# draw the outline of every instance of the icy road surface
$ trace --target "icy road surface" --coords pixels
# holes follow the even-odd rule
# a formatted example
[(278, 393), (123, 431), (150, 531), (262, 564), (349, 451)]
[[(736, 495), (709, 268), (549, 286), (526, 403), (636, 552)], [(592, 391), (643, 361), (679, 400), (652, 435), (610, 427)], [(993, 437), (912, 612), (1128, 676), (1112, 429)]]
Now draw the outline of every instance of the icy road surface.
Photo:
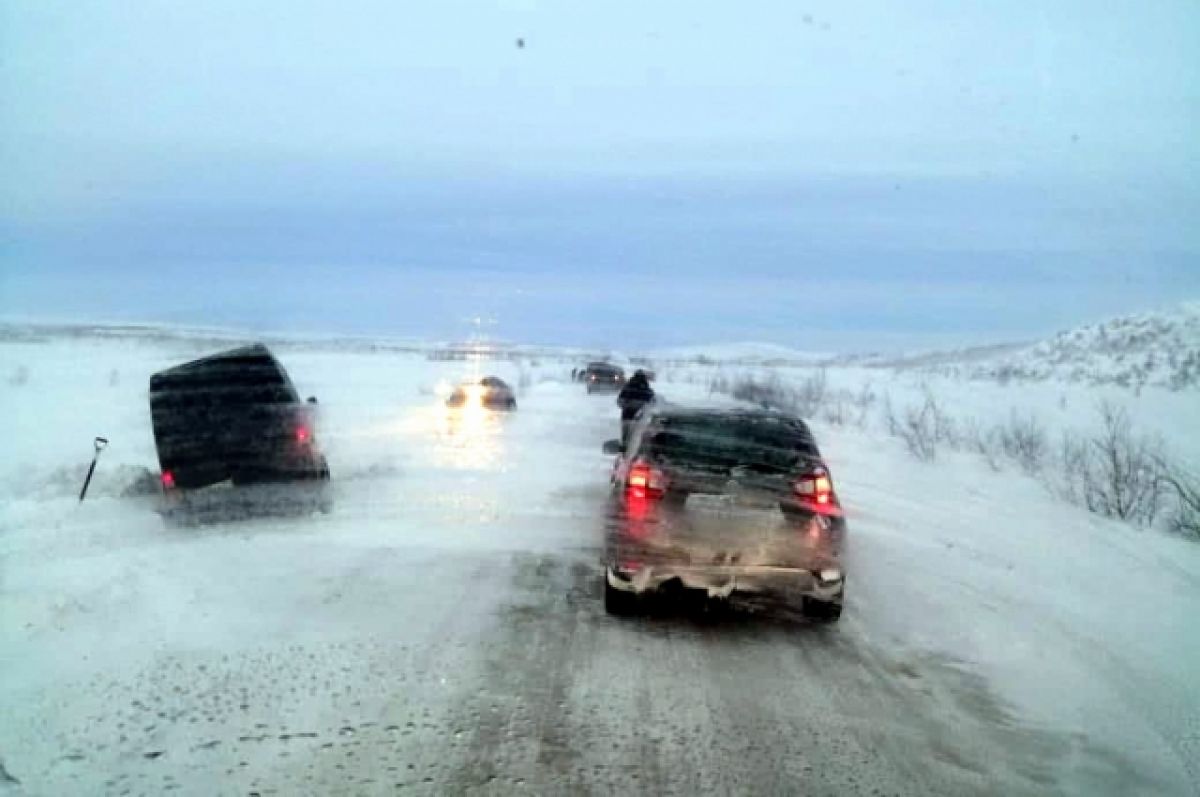
[[(80, 343), (3, 345), (5, 361), (29, 363), (28, 379), (1, 387), (7, 457), (0, 508), (0, 794), (261, 794), (506, 793), (1105, 794), (1193, 794), (1200, 780), (1200, 549), (1098, 520), (1054, 500), (1030, 477), (993, 473), (969, 457), (917, 465), (893, 441), (815, 426), (850, 514), (848, 612), (838, 626), (818, 629), (786, 618), (668, 612), (619, 621), (603, 614), (599, 559), (609, 461), (598, 449), (617, 429), (612, 396), (587, 397), (577, 385), (539, 380), (571, 365), (542, 366), (512, 417), (452, 419), (439, 409), (431, 387), (462, 368), (410, 357), (292, 350), (280, 353), (303, 394), (318, 394), (338, 502), (332, 514), (181, 529), (164, 526), (145, 500), (119, 496), (138, 466), (154, 463), (144, 389), (149, 372), (191, 354), (164, 347)], [(73, 501), (93, 434), (112, 438), (87, 504)], [(676, 401), (705, 398), (684, 384), (658, 387)], [(516, 367), (487, 368), (517, 384)]]

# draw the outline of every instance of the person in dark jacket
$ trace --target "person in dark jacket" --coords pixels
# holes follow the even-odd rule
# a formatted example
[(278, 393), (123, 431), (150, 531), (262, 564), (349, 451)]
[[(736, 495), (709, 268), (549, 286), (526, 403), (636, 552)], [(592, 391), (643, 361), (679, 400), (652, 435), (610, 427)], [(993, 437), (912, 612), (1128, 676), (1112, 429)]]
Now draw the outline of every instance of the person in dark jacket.
[(626, 383), (618, 395), (617, 402), (621, 410), (622, 443), (626, 442), (634, 419), (643, 407), (655, 400), (655, 394), (644, 371), (639, 368)]

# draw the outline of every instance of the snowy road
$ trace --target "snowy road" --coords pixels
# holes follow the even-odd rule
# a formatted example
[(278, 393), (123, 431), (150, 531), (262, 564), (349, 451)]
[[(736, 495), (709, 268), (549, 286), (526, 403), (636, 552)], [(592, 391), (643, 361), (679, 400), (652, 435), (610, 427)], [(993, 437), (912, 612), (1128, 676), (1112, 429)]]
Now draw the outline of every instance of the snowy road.
[[(320, 394), (338, 504), (328, 517), (245, 521), (190, 529), (166, 528), (146, 504), (100, 482), (97, 497), (80, 510), (70, 498), (71, 479), (37, 481), (4, 499), (0, 541), (0, 762), (0, 792), (39, 794), (364, 794), (413, 792), (939, 794), (1188, 794), (1197, 791), (1200, 572), (1196, 552), (1170, 540), (1148, 543), (1051, 500), (1025, 477), (992, 474), (976, 463), (919, 466), (864, 434), (818, 430), (850, 513), (848, 610), (838, 627), (816, 629), (786, 618), (673, 611), (617, 621), (602, 611), (599, 557), (609, 462), (598, 449), (616, 427), (613, 403), (558, 381), (532, 384), (513, 418), (450, 419), (417, 387), (432, 385), (451, 366), (325, 353), (284, 356), (302, 390)], [(110, 474), (144, 459), (148, 419), (141, 416), (140, 379), (168, 355), (120, 352), (118, 365), (97, 361), (97, 375), (118, 367), (129, 376), (111, 400), (115, 439), (140, 439), (127, 463), (107, 462)], [(9, 390), (5, 416), (52, 411), (30, 395)], [(673, 398), (692, 399), (687, 385), (662, 386)], [(83, 435), (65, 419), (55, 434)], [(55, 378), (86, 381), (87, 369)], [(16, 424), (5, 430), (34, 446)]]

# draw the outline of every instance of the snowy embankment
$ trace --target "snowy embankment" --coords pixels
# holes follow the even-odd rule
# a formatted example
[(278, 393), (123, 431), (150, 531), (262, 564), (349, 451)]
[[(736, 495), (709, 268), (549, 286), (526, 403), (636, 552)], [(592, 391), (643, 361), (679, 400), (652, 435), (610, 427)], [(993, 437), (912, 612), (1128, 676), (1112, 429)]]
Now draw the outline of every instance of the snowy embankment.
[[(514, 417), (457, 423), (438, 408), (435, 385), (462, 376), (473, 364), (432, 362), (420, 354), (297, 345), (280, 354), (303, 395), (318, 395), (337, 500), (331, 516), (247, 521), (185, 531), (164, 526), (145, 497), (121, 496), (142, 469), (155, 467), (145, 391), (150, 372), (207, 350), (197, 341), (75, 338), (1, 343), (0, 430), (9, 452), (0, 481), (0, 761), (30, 794), (181, 791), (378, 792), (403, 784), (436, 792), (469, 787), (647, 791), (785, 789), (803, 782), (820, 793), (1194, 793), (1200, 785), (1200, 545), (1092, 515), (1056, 497), (1038, 477), (952, 449), (921, 463), (876, 424), (812, 422), (847, 506), (850, 523), (848, 614), (827, 635), (757, 626), (703, 630), (606, 619), (599, 607), (597, 555), (609, 463), (598, 447), (616, 428), (611, 397), (588, 397), (565, 380), (571, 362), (507, 361), (482, 366), (523, 388)], [(829, 385), (916, 397), (928, 388), (961, 411), (985, 417), (1027, 405), (1055, 424), (1078, 421), (1098, 399), (1090, 387), (1046, 382), (1031, 389), (876, 369), (829, 369)], [(1191, 396), (1147, 390), (1110, 396), (1194, 457), (1199, 417)], [(707, 386), (718, 365), (665, 368), (658, 390), (675, 402), (730, 402)], [(97, 434), (110, 438), (87, 503), (75, 499)]]

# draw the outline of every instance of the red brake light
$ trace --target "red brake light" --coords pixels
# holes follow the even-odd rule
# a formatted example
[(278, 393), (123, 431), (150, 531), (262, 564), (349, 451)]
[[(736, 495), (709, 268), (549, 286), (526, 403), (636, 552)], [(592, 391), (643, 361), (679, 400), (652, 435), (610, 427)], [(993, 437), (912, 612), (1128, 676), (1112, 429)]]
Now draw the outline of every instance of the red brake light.
[(841, 514), (835, 499), (831, 479), (827, 472), (819, 471), (800, 477), (795, 484), (795, 491), (803, 503), (807, 505), (812, 510), (822, 514)]
[(172, 472), (168, 470), (161, 473), (161, 480), (162, 486), (166, 489), (173, 489), (175, 486), (175, 480)]
[(309, 443), (311, 438), (311, 433), (308, 427), (302, 425), (297, 427), (295, 432), (296, 442), (302, 445)]
[(656, 497), (661, 496), (665, 487), (665, 480), (662, 473), (647, 463), (639, 461), (634, 463), (631, 467), (627, 479), (627, 485), (631, 496), (635, 498)]

